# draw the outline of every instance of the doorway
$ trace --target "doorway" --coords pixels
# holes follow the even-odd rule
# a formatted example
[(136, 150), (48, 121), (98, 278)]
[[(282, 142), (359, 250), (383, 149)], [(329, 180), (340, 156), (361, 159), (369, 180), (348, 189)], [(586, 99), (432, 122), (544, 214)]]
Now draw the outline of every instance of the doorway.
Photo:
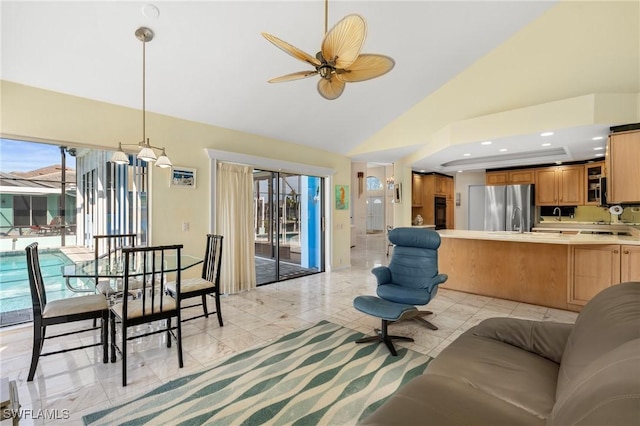
[(382, 233), (384, 230), (384, 196), (367, 196), (367, 214), (366, 229), (367, 233)]
[(323, 178), (298, 174), (260, 170), (254, 170), (254, 222), (255, 244), (255, 262), (257, 286), (325, 271), (324, 270), (324, 254), (323, 209), (324, 199)]

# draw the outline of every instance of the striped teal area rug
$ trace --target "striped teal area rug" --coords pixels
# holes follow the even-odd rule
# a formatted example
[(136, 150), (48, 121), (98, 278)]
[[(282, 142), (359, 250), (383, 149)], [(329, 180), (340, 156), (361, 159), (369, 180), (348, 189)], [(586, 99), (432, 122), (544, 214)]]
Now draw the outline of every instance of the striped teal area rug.
[(384, 344), (354, 344), (364, 334), (324, 321), (310, 328), (289, 334), (268, 345), (238, 354), (210, 369), (172, 381), (137, 399), (117, 407), (94, 413), (83, 417), (85, 424), (174, 425), (350, 425), (367, 416), (383, 403), (389, 396), (410, 379), (423, 373), (432, 358), (408, 349), (399, 349), (397, 358), (390, 355)]

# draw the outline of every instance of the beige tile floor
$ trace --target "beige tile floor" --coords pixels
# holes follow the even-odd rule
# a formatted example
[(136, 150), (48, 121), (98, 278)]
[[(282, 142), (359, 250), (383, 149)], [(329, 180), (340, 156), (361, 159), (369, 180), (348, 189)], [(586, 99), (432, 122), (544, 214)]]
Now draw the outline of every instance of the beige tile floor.
[[(260, 287), (254, 291), (222, 297), (223, 327), (219, 327), (215, 316), (185, 323), (183, 329), (184, 368), (178, 369), (175, 345), (169, 350), (164, 344), (164, 334), (134, 340), (129, 343), (128, 387), (121, 386), (121, 360), (103, 365), (99, 349), (94, 348), (41, 358), (34, 382), (26, 383), (31, 353), (32, 326), (26, 325), (0, 329), (0, 375), (17, 381), (20, 399), (26, 415), (20, 424), (82, 424), (82, 415), (125, 402), (168, 381), (212, 366), (224, 358), (254, 346), (264, 344), (292, 331), (312, 325), (321, 320), (326, 320), (366, 333), (379, 326), (379, 321), (355, 310), (351, 304), (355, 296), (365, 294), (375, 294), (375, 280), (370, 271), (373, 267), (387, 263), (385, 236), (380, 234), (360, 237), (352, 250), (351, 267), (329, 273), (318, 274)], [(575, 322), (576, 313), (448, 290), (444, 285), (427, 308), (435, 313), (428, 318), (440, 329), (433, 331), (413, 322), (392, 325), (394, 333), (413, 337), (415, 342), (400, 345), (434, 357), (462, 332), (486, 318), (500, 316), (566, 322)], [(80, 341), (93, 343), (95, 336), (85, 334), (51, 341), (45, 344), (45, 350), (67, 347)], [(42, 419), (46, 416), (53, 416), (59, 419)]]

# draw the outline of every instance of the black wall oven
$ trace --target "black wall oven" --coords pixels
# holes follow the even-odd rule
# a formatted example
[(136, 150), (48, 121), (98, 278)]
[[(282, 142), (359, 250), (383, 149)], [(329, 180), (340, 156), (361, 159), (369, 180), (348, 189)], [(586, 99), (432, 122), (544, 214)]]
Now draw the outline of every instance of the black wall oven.
[(435, 229), (437, 230), (442, 229), (446, 229), (446, 197), (435, 197)]

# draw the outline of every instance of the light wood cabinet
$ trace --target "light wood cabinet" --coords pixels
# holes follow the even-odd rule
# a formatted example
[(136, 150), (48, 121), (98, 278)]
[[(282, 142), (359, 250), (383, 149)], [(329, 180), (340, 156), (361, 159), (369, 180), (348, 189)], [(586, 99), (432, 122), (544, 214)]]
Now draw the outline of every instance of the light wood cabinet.
[(600, 205), (600, 196), (601, 194), (600, 179), (604, 174), (604, 161), (600, 162), (589, 163), (584, 165), (585, 186), (584, 205)]
[(453, 199), (447, 198), (446, 203), (446, 229), (455, 229), (454, 216), (454, 203)]
[(534, 184), (535, 180), (535, 176), (534, 169), (524, 169), (522, 170), (515, 170), (509, 171), (509, 184), (514, 185)]
[(620, 282), (620, 245), (584, 245), (586, 246), (572, 246), (570, 282), (569, 286), (568, 303), (579, 305), (584, 305), (594, 296), (604, 289)]
[(446, 199), (448, 200), (452, 200), (454, 199), (455, 187), (454, 180), (455, 179), (451, 178), (450, 179), (446, 179)]
[(412, 174), (412, 206), (421, 207), (423, 202), (422, 176), (418, 174)]
[(535, 170), (536, 200), (536, 205), (551, 205), (555, 206), (570, 205), (584, 205), (584, 165), (576, 166), (564, 166), (541, 168)]
[(572, 247), (568, 304), (584, 305), (595, 295), (606, 288), (621, 282), (634, 281), (640, 280), (640, 246), (613, 244), (615, 245), (589, 245)]
[(636, 281), (640, 281), (640, 246), (622, 245), (621, 248), (621, 265), (620, 280), (621, 282)]
[(438, 269), (449, 276), (445, 288), (491, 297), (495, 297), (561, 309), (568, 309), (567, 298), (567, 279), (569, 251), (567, 245), (523, 242), (513, 242), (446, 237), (442, 237), (438, 253)]
[(486, 172), (486, 185), (512, 185), (535, 184), (535, 176), (534, 169), (517, 169), (519, 170), (499, 171)]
[(434, 194), (438, 196), (443, 196), (447, 198), (449, 198), (447, 192), (449, 187), (447, 182), (451, 179), (442, 176), (438, 176), (436, 175), (434, 179), (435, 186), (434, 190)]
[(507, 185), (509, 178), (509, 173), (506, 171), (499, 171), (497, 172), (487, 172), (485, 180), (486, 180), (486, 185)]
[(640, 202), (640, 170), (639, 164), (640, 160), (640, 130), (625, 132), (611, 134), (608, 141), (606, 159), (607, 165), (606, 169), (607, 175), (607, 201), (613, 203), (635, 203)]
[[(435, 197), (441, 197), (446, 198), (447, 204), (447, 228), (453, 228), (453, 193), (454, 187), (453, 182), (453, 178), (445, 176), (433, 174), (428, 175), (416, 173), (412, 174), (412, 203), (411, 220), (413, 222), (418, 214), (422, 216), (424, 225), (435, 224)], [(451, 220), (449, 220), (449, 214), (451, 214)]]

